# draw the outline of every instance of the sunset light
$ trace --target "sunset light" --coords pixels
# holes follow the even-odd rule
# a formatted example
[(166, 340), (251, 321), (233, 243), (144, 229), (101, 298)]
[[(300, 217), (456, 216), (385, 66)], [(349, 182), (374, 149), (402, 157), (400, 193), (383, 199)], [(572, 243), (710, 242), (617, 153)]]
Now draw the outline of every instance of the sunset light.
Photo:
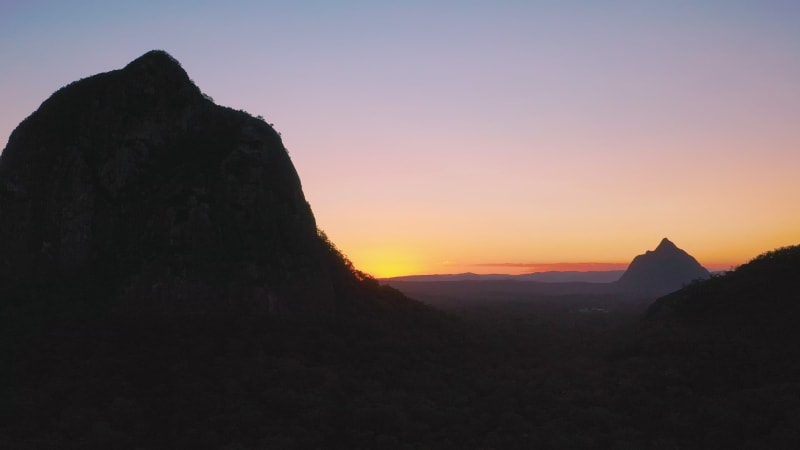
[(419, 260), (405, 248), (379, 247), (371, 247), (366, 249), (363, 253), (358, 253), (358, 259), (354, 260), (348, 255), (351, 260), (358, 269), (377, 278), (385, 278), (417, 273), (423, 273), (425, 268), (421, 266)]

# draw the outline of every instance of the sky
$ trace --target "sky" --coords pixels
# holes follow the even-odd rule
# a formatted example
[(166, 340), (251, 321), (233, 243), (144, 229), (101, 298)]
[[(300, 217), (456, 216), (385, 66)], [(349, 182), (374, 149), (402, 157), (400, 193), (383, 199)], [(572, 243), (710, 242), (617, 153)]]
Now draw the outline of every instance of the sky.
[(58, 88), (84, 77), (122, 67), (150, 49), (163, 49), (179, 60), (196, 84), (219, 104), (261, 115), (281, 133), (319, 226), (359, 268), (378, 277), (430, 273), (522, 273), (545, 270), (598, 270), (624, 268), (634, 256), (654, 247), (666, 236), (711, 269), (729, 269), (775, 247), (800, 244), (800, 1), (666, 1), (182, 1), (81, 1), (0, 0), (0, 147), (4, 147), (12, 130)]

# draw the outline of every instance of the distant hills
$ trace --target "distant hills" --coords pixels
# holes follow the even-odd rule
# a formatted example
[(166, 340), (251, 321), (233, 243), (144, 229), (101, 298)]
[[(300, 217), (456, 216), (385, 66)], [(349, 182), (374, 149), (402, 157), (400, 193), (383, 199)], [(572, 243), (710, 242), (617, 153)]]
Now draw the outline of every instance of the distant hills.
[(674, 291), (695, 280), (708, 278), (709, 272), (698, 263), (696, 259), (678, 247), (665, 237), (654, 250), (635, 257), (625, 271), (553, 271), (516, 275), (467, 273), (444, 275), (418, 275), (389, 278), (380, 280), (405, 292), (425, 299), (430, 297), (429, 293), (437, 292), (437, 296), (447, 295), (452, 297), (460, 295), (471, 297), (482, 295), (489, 297), (496, 294), (517, 296), (526, 294), (535, 295), (575, 295), (623, 293), (654, 299), (659, 296)]
[(623, 270), (613, 270), (609, 271), (548, 271), (517, 275), (499, 274), (479, 274), (471, 273), (432, 275), (415, 275), (386, 278), (382, 279), (383, 282), (391, 283), (404, 281), (415, 282), (456, 281), (504, 280), (533, 281), (551, 283), (574, 282), (603, 283), (609, 283), (618, 280), (624, 272)]

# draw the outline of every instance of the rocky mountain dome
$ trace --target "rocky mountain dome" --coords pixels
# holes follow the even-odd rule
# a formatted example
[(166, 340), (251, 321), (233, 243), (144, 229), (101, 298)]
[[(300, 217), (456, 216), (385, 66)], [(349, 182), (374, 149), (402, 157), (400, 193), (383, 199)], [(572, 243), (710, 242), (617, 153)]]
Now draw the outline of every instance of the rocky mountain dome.
[(0, 158), (0, 297), (5, 301), (26, 301), (33, 298), (59, 302), (98, 301), (133, 310), (187, 313), (216, 311), (220, 307), (279, 315), (304, 310), (333, 311), (345, 285), (356, 281), (358, 273), (318, 231), (312, 211), (303, 194), (300, 181), (278, 133), (269, 124), (246, 113), (214, 104), (191, 80), (178, 62), (164, 51), (150, 51), (119, 70), (99, 74), (72, 83), (56, 92), (16, 128)]
[(709, 271), (701, 266), (697, 260), (686, 252), (678, 247), (668, 239), (664, 237), (655, 250), (636, 256), (617, 283), (618, 286), (626, 290), (636, 291), (656, 295), (662, 295), (674, 291), (695, 280), (709, 278)]

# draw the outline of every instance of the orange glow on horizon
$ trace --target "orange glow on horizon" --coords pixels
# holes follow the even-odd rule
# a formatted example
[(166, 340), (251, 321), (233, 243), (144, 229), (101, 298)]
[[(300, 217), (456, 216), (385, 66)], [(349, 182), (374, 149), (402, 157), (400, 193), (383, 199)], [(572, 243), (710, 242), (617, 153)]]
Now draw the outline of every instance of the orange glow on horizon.
[[(413, 243), (398, 241), (377, 244), (373, 241), (366, 244), (352, 246), (345, 252), (356, 268), (377, 278), (386, 278), (415, 275), (456, 274), (463, 273), (516, 275), (540, 272), (556, 271), (563, 272), (571, 271), (580, 272), (625, 270), (635, 256), (654, 249), (659, 239), (646, 239), (650, 244), (635, 244), (631, 246), (639, 250), (620, 251), (613, 245), (591, 250), (597, 255), (607, 254), (615, 259), (608, 260), (570, 261), (519, 261), (527, 253), (518, 248), (513, 252), (495, 248), (486, 250), (488, 245), (474, 240), (470, 245), (450, 246), (444, 245), (439, 247), (443, 241)], [(762, 249), (748, 248), (754, 245), (749, 243), (741, 248), (725, 245), (725, 251), (710, 251), (700, 243), (685, 238), (675, 240), (677, 245), (696, 258), (698, 262), (710, 271), (725, 271), (734, 269), (762, 253), (782, 245), (766, 246)], [(560, 253), (565, 256), (579, 256), (580, 250), (563, 246)], [(509, 254), (505, 262), (497, 256), (503, 254)], [(747, 254), (737, 259), (734, 254)], [(481, 259), (493, 262), (474, 262)], [(351, 243), (345, 242), (345, 249)], [(685, 240), (689, 245), (682, 245)]]
[(371, 248), (357, 254), (357, 258), (349, 257), (356, 268), (364, 272), (377, 278), (387, 278), (412, 274), (416, 274), (425, 271), (415, 257), (415, 256), (406, 250), (390, 247), (385, 248)]
[[(357, 268), (377, 278), (388, 278), (415, 275), (441, 275), (465, 273), (518, 275), (541, 272), (570, 272), (611, 271), (627, 269), (630, 262), (573, 262), (551, 263), (507, 263), (455, 264), (443, 264), (437, 267), (431, 267), (410, 263), (408, 259), (401, 258), (396, 260), (389, 257), (385, 259), (375, 259), (368, 263), (360, 264), (354, 262)], [(747, 262), (724, 262), (704, 263), (700, 261), (701, 265), (711, 272), (732, 270)]]
[(361, 270), (376, 278), (389, 278), (406, 275), (417, 274), (418, 272), (412, 268), (405, 266), (401, 263), (396, 263), (389, 261), (385, 262), (380, 262), (370, 266), (366, 266)]

